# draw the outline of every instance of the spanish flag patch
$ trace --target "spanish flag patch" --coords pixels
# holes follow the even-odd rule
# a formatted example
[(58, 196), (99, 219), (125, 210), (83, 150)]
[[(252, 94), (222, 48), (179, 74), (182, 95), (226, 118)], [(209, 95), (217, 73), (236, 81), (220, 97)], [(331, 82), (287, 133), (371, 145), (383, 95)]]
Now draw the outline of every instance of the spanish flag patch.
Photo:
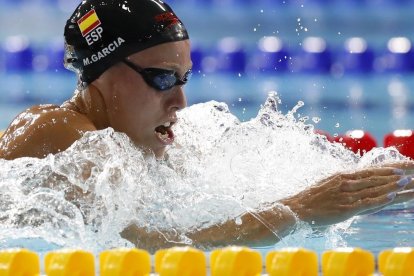
[(98, 17), (94, 9), (93, 9), (90, 11), (77, 21), (77, 23), (80, 29), (82, 34), (84, 37), (89, 33), (92, 31), (101, 24), (101, 22)]

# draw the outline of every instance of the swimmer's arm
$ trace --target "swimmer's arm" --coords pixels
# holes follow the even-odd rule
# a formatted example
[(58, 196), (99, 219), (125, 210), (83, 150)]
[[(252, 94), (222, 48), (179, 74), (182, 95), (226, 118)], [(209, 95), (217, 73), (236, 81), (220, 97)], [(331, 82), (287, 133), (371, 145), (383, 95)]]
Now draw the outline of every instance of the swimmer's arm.
[[(391, 204), (399, 203), (414, 199), (414, 192), (408, 190), (414, 189), (414, 178), (407, 174), (414, 170), (414, 162), (409, 161), (383, 165), (379, 167), (365, 169), (351, 173), (339, 173), (325, 179), (313, 186), (293, 196), (280, 200), (280, 204), (268, 210), (256, 213), (247, 213), (242, 216), (242, 225), (237, 225), (234, 220), (193, 233), (188, 236), (196, 241), (216, 246), (227, 244), (258, 246), (271, 244), (295, 230), (297, 221), (301, 221), (315, 228), (322, 228), (348, 219), (356, 215), (372, 213)], [(397, 185), (398, 181), (405, 181), (405, 186)], [(389, 196), (396, 193), (395, 197)]]
[[(281, 204), (265, 211), (248, 213), (241, 216), (241, 224), (236, 223), (236, 220), (230, 220), (222, 224), (185, 234), (194, 242), (193, 246), (209, 248), (231, 244), (253, 246), (270, 245), (295, 230), (297, 218), (313, 227), (323, 227), (344, 221), (355, 215), (365, 214), (370, 212), (374, 212), (391, 204), (403, 202), (414, 198), (414, 192), (399, 193), (404, 190), (414, 189), (414, 180), (408, 176), (403, 175), (404, 171), (414, 169), (414, 162), (405, 162), (382, 167), (365, 169), (357, 172), (336, 174), (323, 180), (306, 190), (291, 197), (280, 200), (280, 203), (290, 208), (281, 208)], [(177, 245), (172, 242), (168, 242), (165, 236), (170, 236), (171, 233), (147, 232), (145, 228), (141, 228), (135, 225), (131, 225), (122, 232), (121, 236), (130, 241), (139, 247), (151, 250)], [(396, 183), (406, 178), (404, 187)], [(395, 194), (395, 197), (389, 196)]]
[[(192, 246), (205, 249), (214, 247), (218, 247), (231, 244), (232, 245), (257, 246), (270, 245), (275, 243), (295, 229), (296, 223), (296, 218), (293, 212), (283, 206), (279, 205), (260, 212), (243, 214), (238, 222), (232, 219), (224, 223), (195, 231), (185, 234), (193, 242)], [(138, 227), (134, 223), (122, 231), (121, 236), (135, 244), (135, 246), (151, 251), (154, 251), (158, 249), (178, 245), (174, 242), (169, 242), (166, 236), (170, 236), (170, 233), (152, 232), (147, 232), (146, 229)]]
[(217, 247), (231, 244), (236, 245), (253, 246), (253, 247), (270, 245), (274, 244), (290, 233), (296, 228), (297, 218), (295, 214), (288, 208), (280, 204), (276, 206), (259, 212), (249, 212), (242, 215), (237, 221), (232, 219), (222, 224), (213, 226), (209, 228), (203, 229), (187, 235), (197, 243), (204, 244), (210, 247)]

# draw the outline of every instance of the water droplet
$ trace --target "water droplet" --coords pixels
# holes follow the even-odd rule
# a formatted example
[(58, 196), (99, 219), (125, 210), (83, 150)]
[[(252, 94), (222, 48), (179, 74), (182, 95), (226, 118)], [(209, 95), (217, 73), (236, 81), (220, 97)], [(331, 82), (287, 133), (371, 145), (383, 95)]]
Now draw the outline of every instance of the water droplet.
[(321, 120), (321, 118), (319, 117), (312, 117), (312, 121), (315, 123), (319, 123)]
[(339, 128), (340, 126), (339, 122), (338, 124), (337, 122), (335, 125), (336, 128)]

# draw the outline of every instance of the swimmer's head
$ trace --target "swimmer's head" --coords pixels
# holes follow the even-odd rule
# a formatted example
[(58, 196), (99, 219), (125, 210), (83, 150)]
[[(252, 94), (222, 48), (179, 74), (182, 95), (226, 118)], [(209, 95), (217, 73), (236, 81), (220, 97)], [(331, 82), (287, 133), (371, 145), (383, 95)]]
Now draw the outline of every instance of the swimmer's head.
[(83, 0), (66, 23), (64, 34), (65, 40), (65, 55), (64, 62), (67, 69), (74, 71), (78, 74), (81, 82), (88, 84), (95, 80), (108, 68), (132, 54), (163, 43), (179, 41), (188, 39), (188, 34), (183, 24), (168, 5), (159, 0)]

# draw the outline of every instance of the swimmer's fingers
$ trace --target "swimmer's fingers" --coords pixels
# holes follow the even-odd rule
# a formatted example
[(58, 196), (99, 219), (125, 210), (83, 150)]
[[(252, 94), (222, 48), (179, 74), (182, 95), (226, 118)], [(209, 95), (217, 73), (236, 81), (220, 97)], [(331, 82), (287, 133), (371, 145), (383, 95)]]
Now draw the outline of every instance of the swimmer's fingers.
[[(406, 190), (404, 191), (398, 192), (395, 197), (394, 200), (390, 201), (389, 203), (382, 206), (371, 209), (369, 209), (359, 213), (359, 215), (363, 215), (372, 214), (377, 212), (381, 210), (387, 205), (402, 203), (414, 200), (414, 190)], [(393, 195), (391, 194), (387, 196), (389, 197), (387, 198), (392, 198)]]
[(359, 210), (357, 212), (358, 215), (368, 214), (376, 212), (389, 205), (394, 203), (397, 193), (393, 192), (388, 194), (379, 196), (374, 198), (368, 198), (362, 199), (357, 201), (349, 207), (351, 208), (355, 208), (355, 210)]
[(355, 180), (367, 178), (374, 176), (382, 176), (399, 175), (403, 175), (405, 171), (400, 168), (394, 167), (378, 167), (376, 168), (370, 168), (351, 173), (345, 173), (340, 175), (345, 179), (354, 180)]
[(395, 163), (387, 164), (387, 167), (391, 167), (396, 169), (400, 169), (404, 171), (406, 175), (414, 173), (414, 162), (412, 161), (403, 161), (405, 162), (401, 162)]
[(341, 183), (340, 187), (340, 191), (347, 192), (354, 192), (368, 190), (365, 192), (370, 193), (373, 188), (389, 184), (390, 183), (398, 183), (399, 186), (404, 186), (410, 182), (412, 178), (405, 179), (409, 177), (405, 176), (396, 175), (392, 175), (382, 176), (374, 175), (367, 178), (351, 180), (345, 180)]
[(372, 195), (358, 200), (354, 203), (355, 207), (360, 209), (362, 213), (371, 213), (375, 210), (376, 211), (388, 205), (406, 202), (414, 199), (413, 181), (411, 176), (406, 176), (408, 177), (403, 178), (398, 182), (394, 183), (390, 183), (387, 185), (371, 189)]
[(405, 190), (409, 186), (413, 186), (414, 182), (410, 176), (401, 178), (397, 181), (392, 181), (384, 185), (381, 185), (355, 192), (344, 192), (343, 195), (346, 202), (346, 199), (350, 205), (353, 201), (362, 200), (366, 198), (374, 198), (399, 192)]

